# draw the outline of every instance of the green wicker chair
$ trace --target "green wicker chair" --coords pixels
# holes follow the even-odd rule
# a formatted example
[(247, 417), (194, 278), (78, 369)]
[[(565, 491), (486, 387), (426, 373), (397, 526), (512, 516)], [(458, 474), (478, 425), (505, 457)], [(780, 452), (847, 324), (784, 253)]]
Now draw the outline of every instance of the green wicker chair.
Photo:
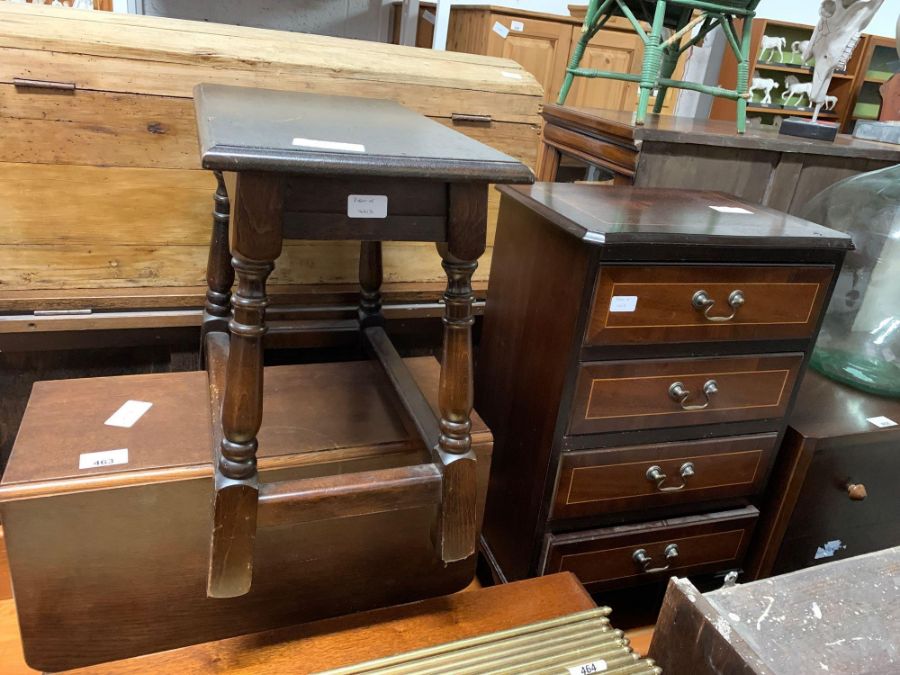
[[(674, 87), (737, 100), (737, 127), (740, 134), (746, 130), (746, 109), (748, 96), (751, 25), (759, 0), (590, 0), (587, 10), (580, 39), (572, 55), (558, 99), (558, 104), (564, 104), (575, 77), (608, 78), (639, 83), (640, 93), (635, 120), (636, 124), (644, 124), (651, 94), (654, 89), (658, 89), (654, 112), (660, 113), (668, 87)], [(736, 90), (671, 79), (681, 54), (699, 41), (716, 26), (721, 26), (738, 62)], [(632, 25), (644, 43), (644, 54), (641, 75), (580, 68), (580, 63), (587, 44), (613, 15), (624, 16)], [(734, 23), (736, 17), (745, 18), (740, 43)], [(649, 34), (643, 29), (638, 15), (652, 26)], [(681, 40), (699, 25), (698, 34), (685, 41)], [(668, 37), (663, 37), (664, 27), (673, 31)], [(699, 14), (692, 19), (695, 9)]]

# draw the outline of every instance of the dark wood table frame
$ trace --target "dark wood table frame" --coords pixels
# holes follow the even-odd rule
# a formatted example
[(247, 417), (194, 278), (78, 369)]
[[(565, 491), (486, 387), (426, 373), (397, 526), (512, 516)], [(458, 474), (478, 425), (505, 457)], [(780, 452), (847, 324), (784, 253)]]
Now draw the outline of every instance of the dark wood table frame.
[(806, 203), (823, 189), (842, 179), (864, 172), (900, 163), (900, 146), (862, 140), (841, 133), (833, 143), (782, 136), (769, 127), (749, 128), (745, 134), (736, 134), (733, 122), (654, 115), (649, 117), (645, 125), (634, 125), (632, 114), (621, 111), (569, 107), (546, 104), (541, 113), (544, 120), (537, 172), (539, 181), (556, 181), (562, 156), (569, 156), (611, 172), (615, 185), (723, 191), (754, 203), (801, 216)]
[[(214, 516), (207, 595), (230, 598), (248, 592), (252, 578), (253, 545), (259, 510), (268, 509), (266, 521), (295, 518), (298, 510), (351, 515), (364, 505), (367, 511), (393, 509), (403, 500), (439, 505), (439, 521), (435, 526), (435, 546), (444, 563), (465, 560), (477, 550), (475, 459), (470, 436), (473, 401), (472, 325), (474, 321), (471, 279), (486, 245), (488, 182), (529, 182), (534, 179), (525, 165), (390, 102), (198, 85), (195, 94), (204, 168), (215, 170), (218, 180), (207, 278), (209, 285), (202, 336), (210, 379), (214, 444), (216, 448)], [(256, 466), (257, 438), (263, 415), (263, 337), (266, 332), (267, 281), (286, 239), (361, 240), (359, 269), (360, 293), (357, 327), (361, 332), (364, 348), (380, 362), (431, 457), (433, 463), (260, 485)], [(382, 240), (435, 242), (447, 277), (438, 420), (386, 334), (381, 305)], [(300, 149), (287, 144), (295, 127), (280, 125), (302, 119), (305, 134), (363, 133), (351, 153)], [(347, 209), (348, 197), (357, 193), (383, 196), (392, 207), (384, 217), (352, 218)]]

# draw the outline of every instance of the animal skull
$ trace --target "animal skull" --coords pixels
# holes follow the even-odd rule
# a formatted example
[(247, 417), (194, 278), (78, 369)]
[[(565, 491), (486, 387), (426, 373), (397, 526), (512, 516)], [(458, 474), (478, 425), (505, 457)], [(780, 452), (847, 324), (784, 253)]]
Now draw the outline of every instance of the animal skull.
[(862, 30), (868, 25), (876, 11), (880, 8), (885, 0), (823, 0), (820, 9), (820, 17), (810, 42), (804, 50), (802, 58), (806, 62), (814, 58), (815, 62), (810, 99), (818, 108), (823, 104), (834, 70), (846, 65)]

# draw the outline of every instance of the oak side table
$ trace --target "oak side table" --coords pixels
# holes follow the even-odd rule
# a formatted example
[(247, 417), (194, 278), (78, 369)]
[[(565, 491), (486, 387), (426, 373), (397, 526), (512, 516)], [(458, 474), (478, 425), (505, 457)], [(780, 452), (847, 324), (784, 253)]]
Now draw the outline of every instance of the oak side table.
[[(485, 244), (488, 183), (531, 183), (532, 172), (520, 162), (389, 101), (200, 84), (194, 89), (203, 167), (215, 171), (219, 181), (208, 269), (209, 288), (204, 323), (204, 346), (211, 382), (224, 381), (223, 390), (210, 386), (215, 452), (215, 497), (207, 593), (211, 597), (233, 597), (248, 593), (252, 579), (254, 538), (261, 490), (283, 509), (308, 507), (330, 497), (328, 485), (313, 495), (290, 481), (261, 485), (256, 471), (257, 435), (262, 421), (263, 359), (267, 280), (286, 240), (361, 240), (359, 326), (365, 345), (380, 362), (424, 444), (431, 452), (432, 464), (406, 467), (398, 478), (396, 467), (336, 477), (331, 489), (389, 503), (403, 485), (435, 471), (440, 478), (440, 498), (434, 546), (444, 564), (473, 557), (477, 543), (475, 454), (471, 450), (472, 370), (471, 327), (473, 323), (471, 279)], [(443, 356), (439, 387), (439, 420), (435, 416), (386, 334), (381, 310), (382, 246), (383, 240), (435, 242), (446, 274)], [(234, 277), (238, 285), (228, 301)]]

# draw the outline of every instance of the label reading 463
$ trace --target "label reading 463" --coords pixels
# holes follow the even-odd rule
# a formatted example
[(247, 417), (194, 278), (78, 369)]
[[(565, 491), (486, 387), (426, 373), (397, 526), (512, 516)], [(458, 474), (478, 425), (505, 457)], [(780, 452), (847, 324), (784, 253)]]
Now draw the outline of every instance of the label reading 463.
[(347, 211), (348, 218), (370, 218), (383, 219), (387, 217), (388, 199), (386, 195), (370, 195), (348, 194)]

